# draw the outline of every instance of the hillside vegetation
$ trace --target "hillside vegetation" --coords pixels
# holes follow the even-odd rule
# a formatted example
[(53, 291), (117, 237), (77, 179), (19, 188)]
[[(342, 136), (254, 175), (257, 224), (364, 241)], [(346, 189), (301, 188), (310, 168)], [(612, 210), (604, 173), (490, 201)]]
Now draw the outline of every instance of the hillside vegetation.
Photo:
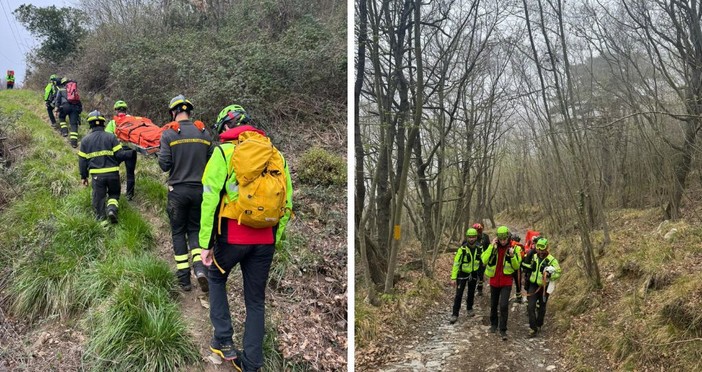
[[(216, 6), (177, 1), (167, 4), (143, 3), (136, 7), (131, 4), (84, 2), (70, 12), (90, 14), (76, 50), (66, 58), (48, 59), (38, 51), (32, 56), (25, 87), (31, 90), (0, 91), (0, 160), (0, 252), (8, 257), (0, 263), (0, 326), (0, 366), (15, 370), (209, 370), (218, 368), (204, 362), (211, 333), (208, 314), (196, 292), (184, 294), (177, 290), (167, 216), (165, 177), (153, 158), (140, 156), (137, 168), (137, 198), (133, 201), (120, 200), (120, 223), (106, 231), (94, 218), (90, 204), (90, 189), (80, 186), (76, 155), (49, 125), (40, 93), (52, 72), (78, 81), (85, 112), (96, 108), (109, 115), (115, 99), (127, 100), (131, 112), (153, 118), (156, 123), (167, 122), (166, 107), (171, 97), (183, 92), (195, 105), (194, 118), (212, 124), (221, 108), (232, 103), (242, 104), (285, 155), (293, 174), (295, 218), (288, 227), (286, 244), (275, 255), (267, 294), (265, 354), (267, 370), (336, 370), (346, 366), (346, 102), (345, 3), (220, 2)], [(235, 271), (228, 283), (236, 343), (240, 343), (244, 316), (241, 274)], [(84, 124), (78, 131), (82, 138), (88, 131)], [(305, 176), (297, 175), (304, 163)]]

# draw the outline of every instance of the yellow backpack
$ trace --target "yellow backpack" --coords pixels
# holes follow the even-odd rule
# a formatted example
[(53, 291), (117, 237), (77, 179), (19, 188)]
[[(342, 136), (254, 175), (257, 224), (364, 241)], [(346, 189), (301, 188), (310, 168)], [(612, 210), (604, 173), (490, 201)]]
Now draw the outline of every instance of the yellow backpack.
[(236, 200), (230, 201), (226, 193), (222, 199), (220, 207), (220, 217), (235, 219), (241, 224), (255, 228), (262, 228), (275, 226), (283, 216), (286, 210), (287, 182), (285, 174), (285, 166), (282, 156), (272, 143), (268, 137), (252, 131), (247, 131), (240, 134), (231, 158), (228, 171), (229, 176), (234, 170), (239, 194)]

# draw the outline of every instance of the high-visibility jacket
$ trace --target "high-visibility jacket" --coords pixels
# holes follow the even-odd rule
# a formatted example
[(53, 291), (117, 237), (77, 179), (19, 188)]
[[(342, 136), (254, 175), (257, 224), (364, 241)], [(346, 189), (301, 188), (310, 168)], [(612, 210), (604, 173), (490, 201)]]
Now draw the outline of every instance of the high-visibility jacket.
[(52, 81), (46, 85), (44, 95), (44, 101), (51, 103), (53, 102), (55, 95), (58, 89), (57, 90), (56, 84)]
[[(485, 266), (486, 264), (485, 275), (490, 278), (494, 277), (496, 272), (498, 255), (498, 248), (493, 245), (495, 244), (490, 244), (486, 250), (481, 254), (481, 260)], [(521, 261), (521, 248), (517, 245), (514, 249), (514, 254), (510, 260), (507, 254), (504, 255), (504, 261), (502, 267), (504, 275), (512, 275), (515, 271), (519, 269)]]
[(206, 166), (202, 176), (203, 193), (202, 197), (199, 242), (200, 247), (204, 248), (209, 247), (212, 237), (220, 233), (226, 223), (227, 233), (233, 240), (239, 242), (229, 244), (267, 244), (268, 241), (276, 243), (281, 241), (288, 221), (292, 212), (292, 198), (293, 188), (288, 164), (283, 160), (285, 167), (284, 171), (286, 179), (286, 212), (275, 227), (257, 228), (250, 227), (224, 217), (219, 220), (218, 213), (221, 201), (221, 192), (226, 191), (229, 201), (237, 200), (239, 196), (236, 176), (230, 166), (230, 162), (235, 148), (234, 142), (240, 133), (249, 130), (257, 131), (265, 135), (262, 131), (247, 125), (243, 125), (228, 130), (220, 135), (221, 144), (215, 149)]
[(529, 282), (534, 283), (540, 286), (544, 285), (543, 280), (543, 273), (545, 268), (552, 265), (555, 269), (555, 272), (551, 275), (550, 279), (555, 280), (559, 278), (562, 272), (557, 259), (550, 254), (543, 259), (540, 259), (536, 253), (533, 253), (529, 259), (522, 265), (530, 271)]
[(473, 272), (477, 272), (480, 266), (480, 256), (482, 249), (477, 243), (472, 248), (466, 243), (459, 248), (454, 258), (454, 262), (452, 270), (451, 279), (453, 280), (457, 279), (459, 271), (468, 274)]

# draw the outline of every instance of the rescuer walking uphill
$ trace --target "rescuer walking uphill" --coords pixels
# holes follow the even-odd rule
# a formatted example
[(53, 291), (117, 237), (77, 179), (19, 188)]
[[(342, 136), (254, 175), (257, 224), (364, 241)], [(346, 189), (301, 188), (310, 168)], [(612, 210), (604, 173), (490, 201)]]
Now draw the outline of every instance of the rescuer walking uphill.
[(548, 282), (551, 280), (557, 280), (561, 274), (561, 269), (556, 258), (551, 255), (548, 250), (548, 239), (542, 238), (536, 242), (536, 249), (531, 251), (524, 261), (523, 266), (528, 276), (527, 290), (528, 294), (528, 308), (527, 306), (530, 330), (529, 337), (535, 337), (543, 325), (546, 311), (546, 305), (550, 294), (548, 290)]
[(118, 216), (118, 202), (120, 194), (119, 160), (132, 156), (132, 150), (122, 148), (115, 136), (104, 131), (105, 119), (99, 111), (93, 111), (88, 116), (88, 122), (92, 131), (82, 139), (78, 153), (79, 159), (79, 168), (82, 184), (88, 186), (88, 176), (90, 176), (92, 185), (92, 205), (98, 220), (103, 220), (107, 217), (111, 223), (116, 223)]
[[(215, 331), (209, 348), (225, 359), (234, 361), (236, 365), (245, 371), (255, 371), (264, 365), (263, 344), (265, 325), (265, 289), (276, 245), (284, 239), (284, 232), (292, 211), (292, 184), (288, 166), (282, 155), (272, 144), (264, 132), (252, 126), (251, 118), (240, 105), (230, 105), (220, 112), (215, 128), (222, 143), (213, 153), (203, 175), (202, 207), (200, 245), (204, 248), (202, 252), (203, 261), (209, 268), (210, 298), (210, 318)], [(233, 331), (225, 286), (230, 272), (238, 263), (241, 267), (243, 281), (246, 316), (243, 338), (243, 351), (239, 354), (232, 341)]]
[(208, 292), (206, 273), (201, 261), (201, 247), (198, 242), (202, 196), (202, 175), (212, 148), (212, 138), (200, 121), (193, 122), (190, 118), (193, 107), (192, 103), (181, 94), (170, 100), (169, 109), (173, 121), (165, 126), (160, 140), (159, 165), (164, 172), (169, 172), (168, 183), (168, 198), (167, 211), (170, 221), (177, 274), (181, 288), (186, 291), (191, 290), (190, 267), (188, 259), (188, 248), (190, 248), (195, 273), (202, 292)]

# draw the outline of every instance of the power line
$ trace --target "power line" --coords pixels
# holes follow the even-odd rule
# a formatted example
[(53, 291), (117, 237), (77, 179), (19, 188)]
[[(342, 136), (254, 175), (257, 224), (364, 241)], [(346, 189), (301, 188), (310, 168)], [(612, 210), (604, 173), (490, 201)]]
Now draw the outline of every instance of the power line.
[[(29, 48), (24, 38), (20, 37), (22, 35), (19, 31), (18, 25), (16, 17), (12, 17), (12, 24), (14, 25), (14, 29), (21, 43), (24, 48), (24, 54), (25, 54), (32, 48)], [(5, 0), (5, 2), (7, 6), (7, 10), (11, 12), (11, 8), (9, 2), (9, 0)]]
[(7, 12), (4, 5), (2, 1), (0, 1), (0, 7), (2, 7), (3, 12), (7, 21), (7, 22), (19, 51), (25, 53), (23, 49), (20, 45), (14, 29), (7, 14)]

